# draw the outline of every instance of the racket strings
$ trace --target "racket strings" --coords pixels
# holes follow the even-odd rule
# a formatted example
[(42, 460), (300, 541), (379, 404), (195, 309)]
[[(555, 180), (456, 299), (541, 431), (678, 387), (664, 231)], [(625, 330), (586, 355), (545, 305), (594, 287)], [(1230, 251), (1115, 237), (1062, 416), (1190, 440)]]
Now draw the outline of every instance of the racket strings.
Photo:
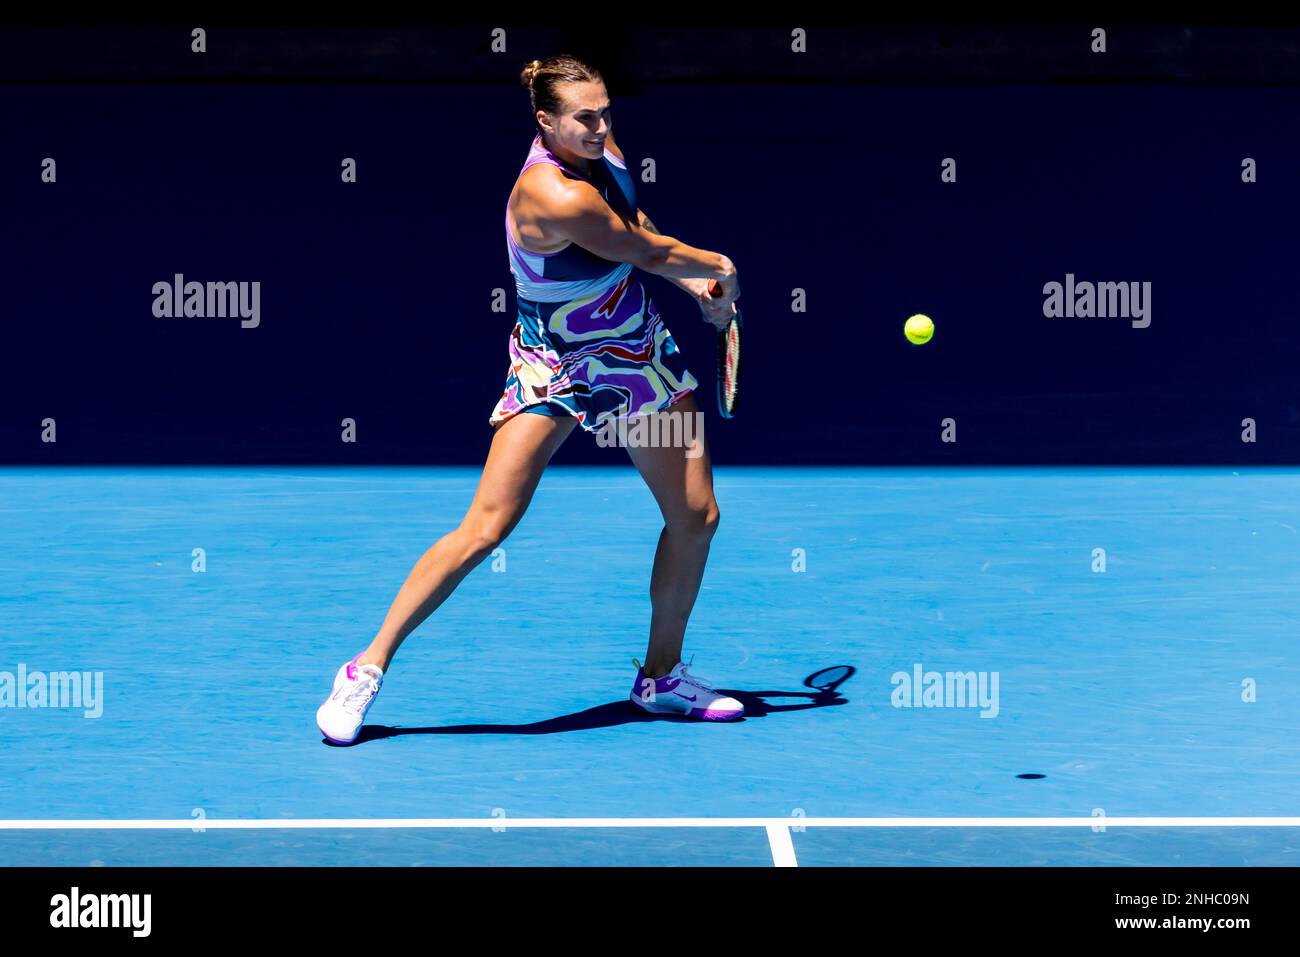
[(724, 390), (728, 405), (734, 400), (737, 380), (736, 374), (739, 354), (739, 327), (733, 323), (727, 332), (724, 371)]

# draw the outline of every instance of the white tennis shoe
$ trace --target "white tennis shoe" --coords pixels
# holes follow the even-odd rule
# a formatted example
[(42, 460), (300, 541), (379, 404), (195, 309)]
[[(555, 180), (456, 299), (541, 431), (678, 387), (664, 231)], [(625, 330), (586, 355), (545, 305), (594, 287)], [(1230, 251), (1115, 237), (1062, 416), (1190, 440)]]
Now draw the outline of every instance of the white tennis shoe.
[(316, 720), (318, 728), (327, 739), (338, 744), (351, 744), (358, 736), (367, 712), (374, 701), (383, 682), (383, 670), (374, 664), (357, 665), (359, 654), (339, 669), (330, 695), (317, 711)]
[(691, 663), (678, 662), (669, 674), (655, 680), (646, 675), (643, 666), (634, 658), (638, 671), (629, 699), (647, 712), (661, 714), (677, 714), (696, 719), (716, 721), (734, 720), (743, 717), (744, 705), (735, 698), (723, 695), (713, 690), (712, 685), (688, 671)]

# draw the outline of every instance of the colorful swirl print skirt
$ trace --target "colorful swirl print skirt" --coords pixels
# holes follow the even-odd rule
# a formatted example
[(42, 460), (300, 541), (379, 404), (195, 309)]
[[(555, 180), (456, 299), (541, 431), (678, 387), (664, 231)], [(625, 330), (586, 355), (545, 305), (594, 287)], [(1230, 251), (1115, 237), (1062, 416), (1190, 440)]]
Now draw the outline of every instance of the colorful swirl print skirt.
[(505, 389), (488, 422), (494, 426), (524, 411), (535, 411), (555, 415), (574, 415), (583, 429), (594, 433), (605, 427), (608, 420), (643, 415), (665, 409), (699, 387), (641, 282), (632, 273), (606, 291), (564, 302), (540, 302), (519, 298), (519, 318), (511, 334), (509, 346), (510, 364)]

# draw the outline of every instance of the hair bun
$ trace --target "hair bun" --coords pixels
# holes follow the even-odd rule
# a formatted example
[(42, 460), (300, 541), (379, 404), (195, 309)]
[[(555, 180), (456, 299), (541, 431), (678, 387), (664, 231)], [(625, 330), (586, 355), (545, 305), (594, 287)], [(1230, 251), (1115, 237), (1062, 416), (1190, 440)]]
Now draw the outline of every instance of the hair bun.
[(599, 72), (595, 69), (569, 55), (556, 55), (541, 59), (531, 60), (524, 66), (519, 75), (521, 84), (528, 87), (530, 102), (539, 133), (542, 128), (535, 118), (538, 112), (544, 112), (559, 115), (565, 108), (565, 97), (556, 89), (563, 84), (577, 82), (603, 82)]

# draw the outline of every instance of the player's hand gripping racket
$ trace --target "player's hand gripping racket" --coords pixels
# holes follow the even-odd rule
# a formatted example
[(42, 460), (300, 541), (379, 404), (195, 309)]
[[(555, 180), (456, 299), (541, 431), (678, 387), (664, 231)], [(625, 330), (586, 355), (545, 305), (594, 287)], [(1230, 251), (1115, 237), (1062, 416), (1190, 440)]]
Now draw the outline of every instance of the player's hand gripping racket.
[[(726, 325), (719, 330), (717, 356), (717, 395), (719, 412), (724, 418), (733, 419), (738, 402), (740, 374), (740, 345), (742, 325), (741, 313), (738, 309)], [(723, 286), (716, 280), (710, 280), (709, 294), (715, 297), (721, 295)]]

